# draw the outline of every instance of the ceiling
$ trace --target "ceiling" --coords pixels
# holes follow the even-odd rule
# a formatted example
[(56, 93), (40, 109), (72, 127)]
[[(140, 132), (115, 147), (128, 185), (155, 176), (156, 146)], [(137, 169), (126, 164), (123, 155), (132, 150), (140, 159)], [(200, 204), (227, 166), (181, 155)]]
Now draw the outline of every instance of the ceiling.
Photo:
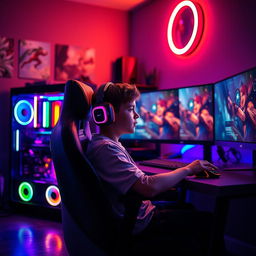
[(98, 6), (111, 8), (121, 10), (127, 11), (131, 10), (139, 5), (148, 1), (149, 0), (67, 0), (65, 1), (76, 2), (86, 4), (94, 5)]

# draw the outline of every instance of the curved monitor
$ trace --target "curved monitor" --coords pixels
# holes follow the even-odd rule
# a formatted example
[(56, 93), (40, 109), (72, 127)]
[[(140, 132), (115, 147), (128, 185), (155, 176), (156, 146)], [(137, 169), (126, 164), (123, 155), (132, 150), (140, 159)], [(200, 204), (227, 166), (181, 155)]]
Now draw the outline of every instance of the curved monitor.
[(216, 144), (231, 146), (236, 146), (245, 148), (256, 149), (256, 68), (253, 68), (227, 78), (214, 84), (215, 112), (215, 136)]
[(213, 100), (212, 85), (202, 85), (190, 87), (175, 89), (161, 90), (149, 92), (143, 92), (136, 104), (137, 111), (140, 116), (137, 122), (136, 128), (134, 134), (126, 134), (121, 137), (122, 140), (142, 140), (155, 142), (168, 143), (204, 144), (211, 144), (213, 141)]

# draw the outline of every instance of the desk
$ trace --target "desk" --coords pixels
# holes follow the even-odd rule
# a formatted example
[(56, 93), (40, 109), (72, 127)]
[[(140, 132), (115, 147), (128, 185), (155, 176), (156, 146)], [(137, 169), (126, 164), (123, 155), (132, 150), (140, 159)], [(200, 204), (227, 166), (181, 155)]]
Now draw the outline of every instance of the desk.
[[(194, 191), (199, 192), (213, 196), (215, 198), (214, 217), (214, 227), (211, 240), (209, 252), (208, 256), (217, 256), (221, 255), (221, 252), (224, 245), (222, 244), (224, 236), (227, 214), (228, 214), (229, 204), (230, 200), (241, 197), (245, 197), (256, 196), (256, 170), (254, 171), (222, 171), (220, 178), (214, 179), (206, 179), (191, 177), (186, 178), (185, 183), (186, 189)], [(145, 166), (138, 165), (140, 169), (148, 173), (154, 174), (167, 172), (169, 170)]]

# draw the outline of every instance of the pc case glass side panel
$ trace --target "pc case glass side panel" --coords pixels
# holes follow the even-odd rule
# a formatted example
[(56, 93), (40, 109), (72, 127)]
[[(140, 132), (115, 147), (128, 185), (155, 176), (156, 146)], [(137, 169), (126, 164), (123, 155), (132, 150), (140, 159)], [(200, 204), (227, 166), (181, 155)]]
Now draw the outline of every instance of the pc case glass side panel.
[(63, 92), (37, 92), (33, 93), (20, 93), (12, 95), (11, 102), (12, 117), (11, 118), (11, 132), (12, 136), (11, 155), (11, 171), (13, 187), (12, 192), (12, 199), (19, 202), (23, 199), (19, 197), (18, 189), (22, 182), (28, 182), (32, 187), (35, 193), (29, 203), (42, 205), (46, 203), (46, 199), (42, 201), (43, 196), (37, 193), (45, 194), (40, 190), (45, 190), (48, 185), (57, 185), (56, 176), (50, 151), (50, 137), (52, 129), (57, 122), (60, 114), (60, 111), (64, 96)]

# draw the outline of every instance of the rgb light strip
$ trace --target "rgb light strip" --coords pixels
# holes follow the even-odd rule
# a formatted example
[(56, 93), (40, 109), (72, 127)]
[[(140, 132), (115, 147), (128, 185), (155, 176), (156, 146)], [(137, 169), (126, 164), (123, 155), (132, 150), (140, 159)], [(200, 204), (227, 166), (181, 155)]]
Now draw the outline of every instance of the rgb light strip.
[(37, 107), (38, 103), (38, 98), (36, 95), (34, 98), (34, 128), (37, 128), (37, 121), (38, 117), (37, 119), (37, 115), (38, 109), (37, 111), (38, 105)]
[(61, 200), (59, 189), (56, 186), (52, 185), (48, 187), (45, 193), (45, 196), (48, 203), (52, 206), (56, 206), (60, 204)]
[(21, 199), (22, 200), (26, 202), (30, 201), (32, 199), (33, 195), (33, 189), (31, 185), (27, 182), (23, 182), (19, 185), (18, 192)]
[(61, 103), (62, 102), (56, 101), (52, 103), (52, 121), (51, 125), (53, 128), (56, 124), (58, 120), (60, 115)]
[(18, 152), (20, 148), (20, 143), (19, 145), (20, 139), (20, 131), (17, 129), (15, 133), (15, 148), (16, 152)]
[(43, 104), (43, 127), (45, 128), (49, 128), (50, 123), (49, 119), (50, 121), (49, 111), (50, 107), (49, 102), (44, 101)]

